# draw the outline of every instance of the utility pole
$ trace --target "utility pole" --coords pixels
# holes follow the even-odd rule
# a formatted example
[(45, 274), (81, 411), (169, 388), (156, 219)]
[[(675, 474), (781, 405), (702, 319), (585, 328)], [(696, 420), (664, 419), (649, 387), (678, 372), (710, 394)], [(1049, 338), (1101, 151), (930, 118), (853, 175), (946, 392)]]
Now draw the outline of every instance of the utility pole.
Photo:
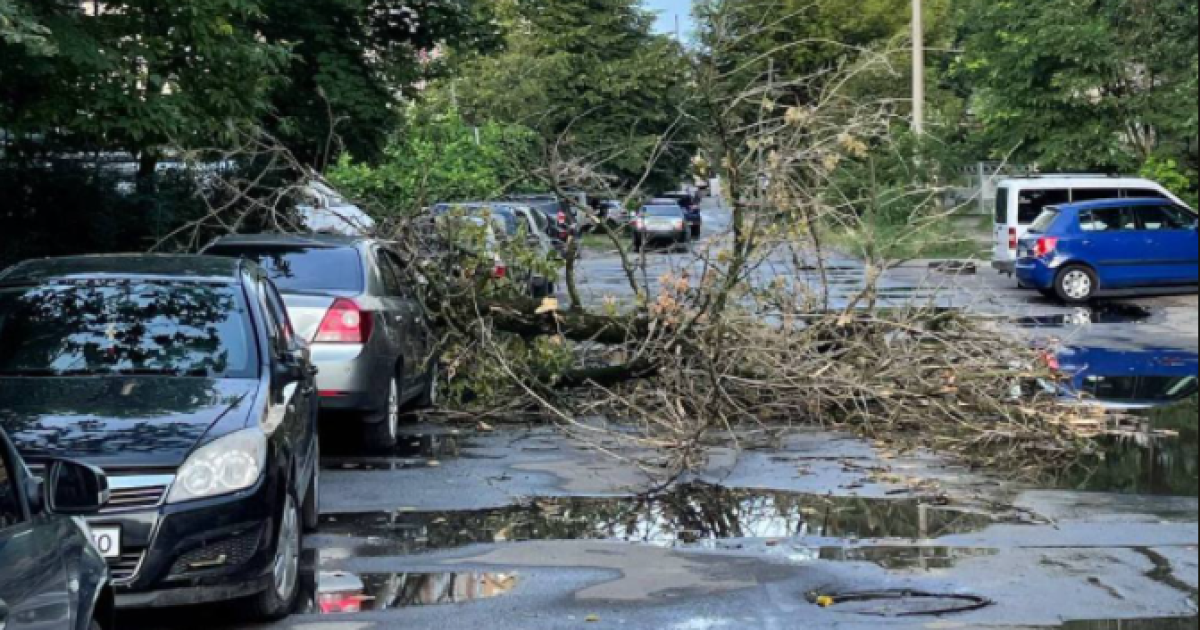
[(923, 8), (923, 0), (913, 0), (913, 130), (918, 135), (925, 135), (926, 79)]

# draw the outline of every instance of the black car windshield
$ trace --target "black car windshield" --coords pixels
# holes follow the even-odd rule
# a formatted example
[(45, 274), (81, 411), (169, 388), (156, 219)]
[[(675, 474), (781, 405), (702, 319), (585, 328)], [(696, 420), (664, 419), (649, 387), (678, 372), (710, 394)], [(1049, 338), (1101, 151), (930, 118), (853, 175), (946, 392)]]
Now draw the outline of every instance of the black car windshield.
[(279, 290), (284, 293), (323, 293), (330, 292), (356, 294), (363, 292), (365, 285), (364, 272), (359, 251), (350, 247), (262, 246), (240, 245), (217, 245), (204, 253), (211, 255), (243, 258), (254, 261), (264, 268)]
[(257, 376), (253, 337), (242, 290), (230, 285), (157, 281), (138, 279), (109, 279), (49, 283), (38, 287), (0, 289), (0, 377), (147, 375), (216, 378), (253, 378)]
[(647, 217), (668, 218), (678, 218), (683, 216), (683, 210), (678, 206), (653, 206), (645, 208), (644, 213)]

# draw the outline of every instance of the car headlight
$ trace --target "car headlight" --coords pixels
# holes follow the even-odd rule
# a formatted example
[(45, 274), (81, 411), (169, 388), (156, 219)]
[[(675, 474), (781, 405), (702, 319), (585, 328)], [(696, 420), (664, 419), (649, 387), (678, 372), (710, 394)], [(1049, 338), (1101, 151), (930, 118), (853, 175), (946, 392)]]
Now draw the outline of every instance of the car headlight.
[(259, 429), (250, 429), (231, 434), (218, 439), (194, 452), (181, 468), (172, 487), (168, 500), (171, 504), (226, 495), (248, 489), (257, 483), (265, 467), (267, 447), (266, 436)]

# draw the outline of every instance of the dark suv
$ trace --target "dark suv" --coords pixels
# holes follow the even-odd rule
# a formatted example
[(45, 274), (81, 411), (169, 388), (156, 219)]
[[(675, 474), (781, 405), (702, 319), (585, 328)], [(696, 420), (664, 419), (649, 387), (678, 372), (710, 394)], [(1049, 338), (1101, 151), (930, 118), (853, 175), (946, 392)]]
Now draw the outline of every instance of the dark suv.
[(299, 336), (311, 345), (313, 362), (319, 367), (318, 390), (322, 410), (354, 412), (362, 418), (367, 446), (388, 449), (397, 442), (401, 413), (406, 406), (422, 408), (436, 405), (438, 378), (435, 341), (416, 296), (404, 279), (404, 262), (381, 241), (365, 238), (324, 235), (252, 235), (221, 238), (206, 249), (205, 254), (248, 259), (260, 265), (279, 288)]
[(314, 376), (306, 344), (293, 332), (283, 301), (263, 270), (251, 262), (220, 258), (140, 256), (104, 256), (27, 262), (0, 273), (0, 422), (35, 474), (53, 473), (52, 462), (66, 457), (107, 471), (112, 495), (107, 507), (87, 516), (91, 531), (109, 565), (118, 607), (160, 607), (246, 598), (245, 610), (259, 620), (287, 616), (297, 597), (302, 528), (318, 525), (318, 452)]

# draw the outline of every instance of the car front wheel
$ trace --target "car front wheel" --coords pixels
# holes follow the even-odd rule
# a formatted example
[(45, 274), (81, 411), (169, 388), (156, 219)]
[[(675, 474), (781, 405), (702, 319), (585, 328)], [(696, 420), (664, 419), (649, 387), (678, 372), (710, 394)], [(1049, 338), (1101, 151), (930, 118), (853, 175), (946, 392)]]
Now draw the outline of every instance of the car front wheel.
[(1062, 301), (1074, 305), (1081, 305), (1089, 303), (1093, 298), (1098, 289), (1098, 280), (1094, 272), (1089, 268), (1077, 265), (1073, 265), (1063, 268), (1058, 274), (1055, 285), (1055, 292)]
[(367, 418), (364, 427), (364, 437), (368, 448), (381, 450), (392, 449), (396, 444), (398, 440), (402, 402), (402, 389), (399, 377), (393, 377), (390, 381), (384, 410), (379, 414)]
[(251, 601), (248, 611), (250, 618), (256, 621), (267, 622), (280, 620), (290, 615), (294, 608), (298, 597), (300, 574), (300, 559), (302, 548), (302, 519), (299, 506), (293, 493), (289, 492), (277, 528), (276, 552), (272, 564), (270, 587)]

